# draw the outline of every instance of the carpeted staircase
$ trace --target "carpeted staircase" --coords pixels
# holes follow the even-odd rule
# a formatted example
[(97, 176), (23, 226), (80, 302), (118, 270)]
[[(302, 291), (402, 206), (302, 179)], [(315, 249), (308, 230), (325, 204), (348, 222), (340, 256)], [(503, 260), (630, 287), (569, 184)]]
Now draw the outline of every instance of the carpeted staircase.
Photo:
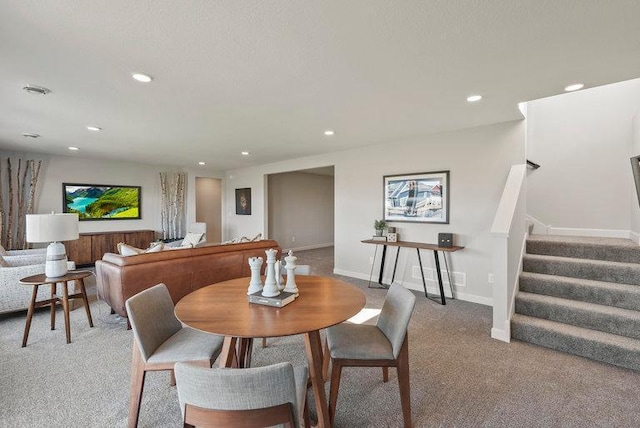
[(627, 239), (567, 237), (539, 235), (531, 235), (528, 239), (515, 304), (515, 313), (511, 322), (511, 334), (513, 338), (596, 360), (640, 371), (640, 247)]

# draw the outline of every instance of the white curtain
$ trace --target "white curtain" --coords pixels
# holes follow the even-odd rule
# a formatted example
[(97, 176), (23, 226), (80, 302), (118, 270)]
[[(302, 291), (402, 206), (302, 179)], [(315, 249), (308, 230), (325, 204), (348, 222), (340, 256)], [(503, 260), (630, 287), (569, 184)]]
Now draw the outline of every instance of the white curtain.
[(161, 216), (163, 239), (173, 239), (185, 237), (185, 191), (187, 174), (184, 172), (161, 172), (160, 176), (162, 200), (161, 201)]

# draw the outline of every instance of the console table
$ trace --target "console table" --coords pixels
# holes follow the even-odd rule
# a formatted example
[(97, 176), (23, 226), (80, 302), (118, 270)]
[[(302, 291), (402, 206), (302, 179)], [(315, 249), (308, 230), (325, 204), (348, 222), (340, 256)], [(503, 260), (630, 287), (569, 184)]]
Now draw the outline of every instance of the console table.
[(81, 233), (78, 240), (64, 242), (68, 259), (74, 261), (77, 267), (94, 265), (95, 261), (101, 259), (106, 252), (117, 253), (117, 244), (121, 241), (138, 248), (147, 248), (151, 242), (155, 240), (155, 234), (153, 230), (131, 230), (129, 231), (120, 231)]
[[(435, 264), (439, 287), (441, 303), (442, 305), (446, 304), (439, 258), (438, 251), (445, 252), (454, 252), (465, 247), (458, 246), (444, 247), (434, 244), (423, 243), (403, 241), (391, 242), (368, 239), (360, 242), (368, 244), (382, 245), (383, 249), (379, 275), (378, 284), (384, 286), (382, 281), (385, 264), (387, 245), (399, 248), (396, 253), (393, 272), (391, 282), (394, 280), (396, 271), (399, 251), (401, 247), (410, 248), (416, 248), (425, 296), (429, 298), (427, 293), (425, 277), (421, 259), (420, 250), (432, 250), (435, 258)], [(453, 297), (452, 283), (446, 257), (444, 259), (452, 295)]]

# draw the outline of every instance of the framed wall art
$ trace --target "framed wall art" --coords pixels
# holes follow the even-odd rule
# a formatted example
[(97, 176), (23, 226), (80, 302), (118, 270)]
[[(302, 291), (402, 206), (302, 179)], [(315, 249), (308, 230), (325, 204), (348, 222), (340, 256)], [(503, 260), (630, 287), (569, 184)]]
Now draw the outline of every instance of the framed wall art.
[(93, 220), (118, 220), (141, 219), (141, 186), (121, 186), (97, 184), (62, 183), (63, 213), (77, 213), (80, 221)]
[(388, 222), (404, 222), (449, 224), (449, 171), (437, 171), (400, 175), (387, 175), (383, 177), (384, 197), (384, 219)]
[(235, 189), (236, 213), (238, 215), (251, 215), (251, 188), (244, 188), (240, 189)]

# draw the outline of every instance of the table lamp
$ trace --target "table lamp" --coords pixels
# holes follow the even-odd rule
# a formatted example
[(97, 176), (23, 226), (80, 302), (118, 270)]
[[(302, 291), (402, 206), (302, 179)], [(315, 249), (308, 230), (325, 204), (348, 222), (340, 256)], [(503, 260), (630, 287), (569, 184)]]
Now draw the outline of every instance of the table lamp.
[(46, 276), (50, 278), (64, 276), (67, 272), (67, 258), (65, 248), (61, 241), (75, 240), (79, 238), (79, 230), (78, 225), (79, 219), (77, 214), (58, 214), (53, 213), (49, 214), (26, 214), (26, 240), (30, 243), (38, 243), (51, 242), (47, 248), (45, 270)]

